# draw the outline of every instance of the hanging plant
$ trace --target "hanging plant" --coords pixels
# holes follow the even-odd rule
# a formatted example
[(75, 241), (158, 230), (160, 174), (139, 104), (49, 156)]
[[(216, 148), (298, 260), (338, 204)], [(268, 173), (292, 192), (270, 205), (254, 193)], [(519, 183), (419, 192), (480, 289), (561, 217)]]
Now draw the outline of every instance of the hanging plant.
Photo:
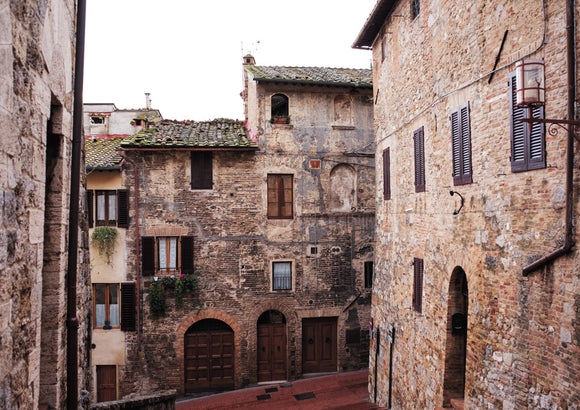
[(184, 291), (184, 285), (183, 281), (179, 278), (178, 277), (175, 281), (174, 294), (176, 307), (183, 307), (184, 303), (183, 293)]
[(166, 304), (164, 291), (164, 287), (160, 281), (153, 281), (149, 288), (149, 292), (147, 297), (149, 304), (151, 314), (155, 319), (161, 317), (165, 315), (166, 308)]
[(102, 226), (94, 229), (94, 230), (91, 236), (92, 242), (96, 244), (98, 250), (100, 255), (105, 255), (107, 260), (107, 264), (111, 265), (111, 257), (114, 252), (114, 244), (116, 239), (117, 233), (117, 229), (113, 227), (106, 226)]

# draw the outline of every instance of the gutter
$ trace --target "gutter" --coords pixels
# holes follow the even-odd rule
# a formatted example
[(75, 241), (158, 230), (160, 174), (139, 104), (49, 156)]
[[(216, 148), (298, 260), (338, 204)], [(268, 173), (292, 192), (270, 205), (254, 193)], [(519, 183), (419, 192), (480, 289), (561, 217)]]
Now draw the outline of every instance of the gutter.
[[(573, 179), (574, 159), (574, 126), (570, 123), (568, 127), (567, 146), (567, 152), (566, 157), (567, 161), (566, 172), (566, 195), (565, 206), (566, 210), (565, 221), (565, 240), (564, 245), (523, 268), (523, 275), (527, 276), (536, 270), (543, 267), (554, 260), (569, 253), (574, 247), (573, 215), (574, 205)], [(567, 0), (566, 5), (567, 45), (567, 58), (568, 104), (567, 117), (569, 121), (575, 118), (575, 107), (576, 85), (575, 81), (576, 67), (576, 61), (574, 41), (575, 35), (574, 0)]]
[(75, 51), (74, 82), (73, 128), (71, 162), (71, 180), (69, 214), (68, 245), (68, 258), (66, 284), (67, 298), (67, 315), (66, 324), (67, 330), (66, 359), (66, 401), (68, 410), (78, 410), (78, 332), (79, 322), (77, 316), (77, 279), (78, 255), (79, 217), (81, 146), (83, 139), (83, 105), (82, 94), (83, 90), (84, 66), (86, 0), (78, 0), (77, 5)]

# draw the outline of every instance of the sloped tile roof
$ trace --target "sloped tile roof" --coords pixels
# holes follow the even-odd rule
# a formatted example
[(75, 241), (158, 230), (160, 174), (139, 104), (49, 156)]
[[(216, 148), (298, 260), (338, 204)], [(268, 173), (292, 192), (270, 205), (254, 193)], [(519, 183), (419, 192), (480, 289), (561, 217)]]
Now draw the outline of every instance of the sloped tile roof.
[(255, 81), (262, 82), (276, 82), (297, 83), (317, 85), (342, 86), (372, 88), (372, 70), (366, 69), (333, 68), (315, 67), (291, 67), (269, 66), (262, 66), (246, 65), (246, 69), (252, 73)]
[(87, 138), (85, 138), (86, 164), (86, 169), (118, 169), (123, 159), (117, 151), (121, 146), (121, 141), (129, 136), (127, 135), (114, 135), (112, 136), (102, 136)]
[(241, 120), (217, 119), (216, 120), (199, 122), (193, 121), (162, 120), (149, 128), (141, 131), (123, 141), (120, 147), (131, 149), (165, 147), (193, 149), (258, 149), (257, 143), (250, 139), (248, 131)]

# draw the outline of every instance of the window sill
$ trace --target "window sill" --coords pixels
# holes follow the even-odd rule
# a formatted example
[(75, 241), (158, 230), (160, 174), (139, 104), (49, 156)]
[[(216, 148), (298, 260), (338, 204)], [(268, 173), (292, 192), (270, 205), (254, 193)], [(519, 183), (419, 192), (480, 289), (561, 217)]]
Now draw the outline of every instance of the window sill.
[(342, 125), (337, 124), (330, 126), (333, 128), (331, 129), (340, 130), (353, 130), (357, 127), (350, 125)]

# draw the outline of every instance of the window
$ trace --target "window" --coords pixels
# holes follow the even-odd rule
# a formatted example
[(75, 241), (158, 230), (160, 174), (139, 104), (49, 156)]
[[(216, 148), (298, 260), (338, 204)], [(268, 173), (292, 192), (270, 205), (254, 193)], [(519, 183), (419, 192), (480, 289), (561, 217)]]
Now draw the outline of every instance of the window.
[(152, 276), (156, 274), (160, 274), (164, 275), (180, 273), (193, 273), (193, 237), (187, 236), (178, 237), (176, 236), (161, 236), (157, 237), (142, 237), (142, 259), (143, 275), (148, 276)]
[(425, 192), (425, 166), (424, 143), (424, 127), (422, 127), (415, 131), (413, 135), (414, 143), (414, 151), (415, 173), (415, 192)]
[(451, 114), (452, 150), (453, 160), (453, 181), (454, 185), (463, 185), (472, 183), (472, 165), (471, 144), (470, 115), (469, 104), (467, 103), (454, 110)]
[(422, 310), (422, 304), (423, 282), (423, 259), (415, 258), (413, 263), (414, 269), (414, 276), (413, 299), (413, 309), (421, 314)]
[(386, 59), (387, 53), (387, 33), (384, 33), (381, 42), (381, 61), (383, 61)]
[(391, 200), (390, 172), (390, 148), (386, 148), (383, 152), (383, 194), (384, 200)]
[(292, 262), (272, 262), (272, 290), (292, 290)]
[(90, 229), (94, 226), (117, 226), (123, 228), (128, 228), (129, 224), (129, 194), (128, 190), (87, 190), (87, 206), (88, 222)]
[(119, 284), (93, 284), (94, 322), (94, 328), (102, 328), (107, 325), (114, 328), (119, 327)]
[(213, 189), (213, 167), (212, 169), (213, 157), (212, 152), (204, 151), (193, 151), (191, 154), (191, 189)]
[(511, 155), (511, 164), (512, 172), (518, 172), (536, 169), (546, 168), (545, 141), (545, 126), (541, 123), (525, 123), (517, 120), (524, 118), (531, 118), (544, 119), (544, 107), (530, 108), (524, 108), (516, 107), (516, 82), (515, 73), (510, 73), (510, 95)]
[(411, 0), (411, 18), (412, 20), (416, 18), (419, 15), (420, 11), (420, 0)]
[(283, 94), (274, 94), (271, 98), (271, 118), (274, 123), (274, 118), (280, 118), (285, 121), (275, 123), (289, 123), (289, 101), (287, 96)]
[(90, 116), (90, 124), (93, 125), (101, 125), (105, 123), (105, 117), (103, 116)]
[(267, 177), (267, 197), (268, 204), (267, 215), (269, 219), (293, 219), (293, 175), (275, 174), (269, 174)]
[(364, 263), (364, 287), (367, 288), (372, 288), (373, 278), (374, 269), (374, 265), (373, 261), (367, 261), (365, 262)]

